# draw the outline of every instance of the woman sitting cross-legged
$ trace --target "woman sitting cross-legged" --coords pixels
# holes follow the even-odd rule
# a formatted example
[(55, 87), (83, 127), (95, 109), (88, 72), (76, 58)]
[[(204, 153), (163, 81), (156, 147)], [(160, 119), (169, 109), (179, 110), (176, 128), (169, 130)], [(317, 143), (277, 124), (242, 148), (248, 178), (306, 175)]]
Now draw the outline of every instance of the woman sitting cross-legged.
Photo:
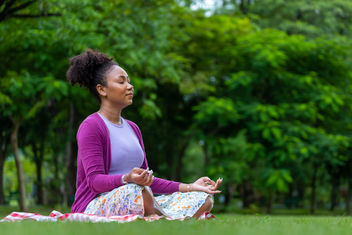
[[(100, 107), (98, 111), (88, 116), (81, 124), (77, 133), (78, 152), (77, 161), (77, 175), (75, 200), (72, 206), (72, 212), (81, 212), (103, 216), (135, 214), (146, 216), (156, 214), (162, 214), (173, 218), (198, 217), (212, 209), (213, 203), (213, 194), (219, 193), (218, 187), (223, 179), (219, 179), (215, 182), (207, 177), (202, 177), (193, 183), (187, 184), (162, 179), (153, 176), (153, 172), (149, 170), (140, 129), (135, 123), (121, 117), (121, 111), (126, 107), (132, 104), (133, 94), (133, 87), (125, 70), (105, 54), (89, 49), (79, 55), (70, 58), (70, 66), (67, 72), (68, 81), (73, 85), (77, 83), (81, 86), (85, 86), (100, 101)], [(153, 194), (162, 194), (155, 198)]]

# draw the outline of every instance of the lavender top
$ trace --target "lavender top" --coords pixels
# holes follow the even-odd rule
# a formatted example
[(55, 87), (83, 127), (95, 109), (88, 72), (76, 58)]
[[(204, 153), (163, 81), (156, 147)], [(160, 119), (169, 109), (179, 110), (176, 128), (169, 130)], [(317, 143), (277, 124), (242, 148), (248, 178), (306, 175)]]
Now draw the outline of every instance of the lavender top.
[[(72, 212), (84, 212), (89, 202), (101, 193), (110, 191), (122, 185), (121, 180), (122, 174), (112, 175), (108, 175), (111, 164), (111, 144), (108, 130), (103, 120), (97, 113), (93, 113), (86, 118), (81, 124), (77, 133), (78, 154), (77, 155), (77, 168), (76, 189), (75, 200), (71, 209)], [(166, 180), (155, 177), (151, 186), (152, 192), (160, 194), (168, 194), (178, 191), (180, 183)], [(144, 154), (144, 160), (141, 168), (146, 169), (148, 166), (141, 133), (137, 125), (129, 120), (126, 120), (136, 135)]]
[(110, 175), (127, 174), (135, 167), (141, 168), (144, 160), (144, 153), (136, 135), (126, 120), (121, 117), (122, 123), (121, 125), (118, 125), (109, 121), (109, 120), (102, 115), (98, 113), (105, 123), (109, 132), (111, 147), (111, 163), (110, 168), (108, 174)]

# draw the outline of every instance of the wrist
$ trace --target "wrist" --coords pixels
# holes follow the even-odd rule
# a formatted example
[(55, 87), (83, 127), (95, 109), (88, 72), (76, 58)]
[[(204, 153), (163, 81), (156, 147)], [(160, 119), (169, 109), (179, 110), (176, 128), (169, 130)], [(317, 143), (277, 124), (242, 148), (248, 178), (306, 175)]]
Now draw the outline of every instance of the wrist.
[(193, 189), (193, 184), (187, 184), (186, 186), (186, 190), (187, 192), (191, 192)]
[(127, 182), (125, 179), (126, 175), (122, 175), (121, 179), (121, 183), (124, 185), (128, 183)]
[(180, 183), (179, 187), (179, 191), (182, 192), (190, 192), (194, 190), (194, 188), (193, 184), (190, 184)]
[(126, 174), (122, 176), (121, 180), (123, 184), (127, 184), (131, 182), (129, 175), (130, 174)]

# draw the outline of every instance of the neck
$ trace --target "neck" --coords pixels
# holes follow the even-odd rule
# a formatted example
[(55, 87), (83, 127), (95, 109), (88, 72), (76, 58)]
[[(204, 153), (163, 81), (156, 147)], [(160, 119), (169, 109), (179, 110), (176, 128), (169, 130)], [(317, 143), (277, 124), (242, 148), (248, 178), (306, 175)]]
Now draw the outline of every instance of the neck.
[(107, 104), (101, 104), (100, 109), (97, 111), (105, 117), (111, 122), (117, 124), (119, 124), (121, 121), (121, 114), (122, 108), (111, 107)]

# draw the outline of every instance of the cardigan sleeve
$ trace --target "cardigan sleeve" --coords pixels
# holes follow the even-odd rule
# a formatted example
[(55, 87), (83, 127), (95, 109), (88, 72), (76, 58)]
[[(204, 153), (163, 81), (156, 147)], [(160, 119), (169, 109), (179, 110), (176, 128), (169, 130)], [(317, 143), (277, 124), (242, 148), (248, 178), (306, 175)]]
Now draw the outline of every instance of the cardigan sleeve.
[(78, 154), (78, 161), (81, 161), (84, 169), (84, 171), (89, 189), (97, 194), (113, 190), (113, 189), (122, 185), (121, 179), (122, 175), (108, 175), (104, 167), (104, 162), (103, 155), (104, 151), (103, 136), (96, 124), (92, 123), (86, 121), (82, 123), (77, 134)]
[[(151, 186), (150, 186), (153, 192), (153, 193), (160, 194), (170, 194), (179, 191), (179, 186), (180, 182), (177, 182), (163, 179), (156, 177), (155, 177), (153, 182)], [(135, 133), (136, 134), (141, 146), (144, 153), (144, 161), (141, 167), (141, 168), (146, 169), (148, 166), (147, 157), (146, 159), (146, 154), (143, 141), (141, 132), (138, 126), (134, 123), (130, 121), (128, 121)]]
[(153, 192), (153, 193), (160, 194), (170, 194), (179, 191), (179, 186), (180, 182), (177, 182), (163, 179), (156, 177), (154, 177), (154, 180), (151, 186), (150, 186)]

